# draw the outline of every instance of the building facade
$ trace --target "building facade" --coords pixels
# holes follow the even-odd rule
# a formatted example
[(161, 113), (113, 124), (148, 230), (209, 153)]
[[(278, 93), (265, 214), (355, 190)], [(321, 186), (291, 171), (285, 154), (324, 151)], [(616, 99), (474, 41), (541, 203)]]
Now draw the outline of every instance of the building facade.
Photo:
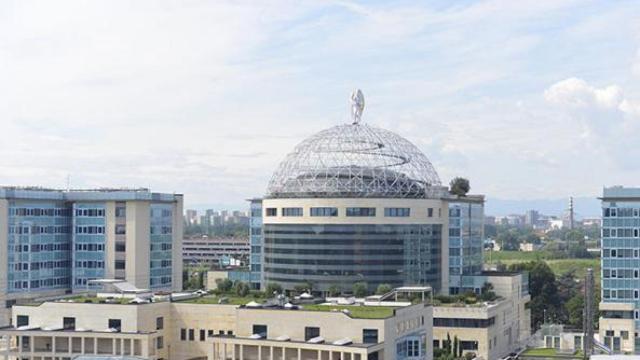
[(600, 320), (599, 333), (601, 341), (616, 353), (625, 352), (640, 353), (640, 339), (637, 335), (640, 330), (640, 198), (640, 188), (627, 188), (619, 186), (604, 188), (602, 198), (602, 249), (601, 257), (602, 301), (599, 306), (601, 315)]
[(390, 315), (370, 318), (357, 318), (341, 311), (318, 311), (292, 310), (284, 308), (253, 308), (245, 306), (162, 301), (146, 304), (108, 304), (60, 302), (44, 302), (38, 306), (17, 306), (13, 307), (12, 326), (0, 328), (0, 356), (7, 360), (26, 359), (52, 359), (69, 360), (81, 355), (106, 356), (132, 356), (149, 360), (172, 359), (179, 360), (198, 359), (269, 360), (273, 359), (300, 360), (319, 360), (334, 359), (357, 360), (396, 359), (432, 360), (432, 309), (429, 305), (419, 304), (395, 309)]
[[(124, 279), (138, 287), (155, 290), (179, 290), (182, 286), (180, 245), (182, 240), (182, 195), (152, 193), (147, 190), (123, 190), (67, 191), (6, 187), (0, 189), (0, 266), (0, 298), (3, 310), (22, 300), (86, 290), (98, 286), (90, 284), (90, 280), (106, 278)], [(0, 324), (8, 322), (6, 309)]]
[(253, 289), (260, 289), (261, 283), (263, 282), (262, 277), (263, 235), (262, 234), (263, 220), (262, 216), (263, 212), (262, 205), (262, 199), (256, 198), (249, 200), (250, 204), (249, 220), (250, 252), (250, 282)]
[(243, 266), (248, 264), (250, 250), (249, 239), (245, 237), (219, 237), (197, 236), (183, 239), (182, 248), (183, 263), (190, 264), (204, 265), (212, 269), (219, 269), (231, 266)]

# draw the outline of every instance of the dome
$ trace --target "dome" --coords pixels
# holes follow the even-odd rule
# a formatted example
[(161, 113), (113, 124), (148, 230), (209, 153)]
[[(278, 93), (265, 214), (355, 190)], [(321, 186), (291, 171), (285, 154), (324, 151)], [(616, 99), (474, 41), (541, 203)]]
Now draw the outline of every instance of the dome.
[(353, 197), (422, 198), (429, 197), (433, 190), (441, 186), (439, 176), (429, 160), (417, 147), (407, 140), (390, 131), (370, 126), (357, 121), (352, 124), (339, 125), (322, 131), (308, 138), (295, 147), (286, 157), (272, 176), (268, 188), (268, 197), (275, 198), (327, 197)]

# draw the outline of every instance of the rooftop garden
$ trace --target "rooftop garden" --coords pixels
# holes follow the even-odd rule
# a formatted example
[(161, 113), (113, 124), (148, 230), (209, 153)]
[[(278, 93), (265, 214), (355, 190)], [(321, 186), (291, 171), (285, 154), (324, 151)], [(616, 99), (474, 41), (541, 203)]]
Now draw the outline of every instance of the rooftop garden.
[(347, 305), (349, 306), (341, 305), (312, 305), (306, 304), (302, 306), (302, 310), (311, 311), (323, 311), (327, 312), (348, 310), (351, 317), (365, 319), (379, 319), (393, 316), (393, 312), (396, 307), (384, 306), (369, 306)]
[(582, 351), (579, 351), (574, 354), (563, 353), (559, 352), (554, 348), (529, 348), (522, 353), (520, 357), (523, 359), (583, 359)]

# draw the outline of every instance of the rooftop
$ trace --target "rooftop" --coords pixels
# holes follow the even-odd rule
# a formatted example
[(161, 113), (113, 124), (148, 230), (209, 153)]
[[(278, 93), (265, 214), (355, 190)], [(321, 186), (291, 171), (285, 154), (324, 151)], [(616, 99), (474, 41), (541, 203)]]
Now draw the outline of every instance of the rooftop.
[(183, 196), (180, 194), (173, 194), (152, 192), (146, 188), (109, 188), (87, 189), (68, 189), (68, 190), (48, 188), (33, 186), (26, 186), (22, 187), (16, 186), (0, 186), (0, 198), (17, 199), (34, 199), (38, 200), (42, 199), (64, 201), (98, 201), (119, 200), (123, 201), (132, 200), (165, 201), (175, 201), (175, 196)]

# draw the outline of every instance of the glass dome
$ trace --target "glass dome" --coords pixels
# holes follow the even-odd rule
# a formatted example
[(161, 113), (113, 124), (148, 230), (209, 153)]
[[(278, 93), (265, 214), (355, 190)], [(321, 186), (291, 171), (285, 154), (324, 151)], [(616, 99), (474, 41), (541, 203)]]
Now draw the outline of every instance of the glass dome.
[(268, 188), (268, 197), (275, 198), (327, 197), (374, 197), (397, 198), (426, 198), (442, 187), (438, 174), (426, 156), (412, 143), (392, 132), (357, 122), (351, 124), (338, 125), (320, 132), (303, 141), (290, 152), (272, 176)]

